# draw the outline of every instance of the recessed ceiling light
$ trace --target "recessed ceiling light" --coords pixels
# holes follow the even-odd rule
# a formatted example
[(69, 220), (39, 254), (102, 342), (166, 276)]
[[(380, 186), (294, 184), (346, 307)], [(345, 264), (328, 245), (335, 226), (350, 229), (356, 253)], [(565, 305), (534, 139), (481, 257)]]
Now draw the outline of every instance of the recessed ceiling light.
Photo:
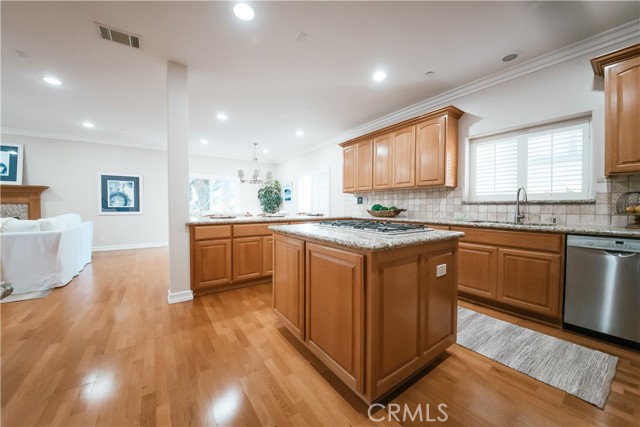
[(51, 85), (57, 86), (62, 85), (62, 82), (56, 78), (51, 76), (47, 76), (47, 77), (42, 78), (42, 80)]
[(208, 140), (204, 139), (203, 139), (199, 142), (203, 145), (207, 145), (208, 144)]
[(267, 154), (271, 151), (268, 149), (264, 149), (261, 151), (265, 154)]
[(223, 121), (228, 119), (227, 115), (223, 113), (219, 113), (217, 116), (218, 119)]
[(244, 20), (246, 21), (251, 20), (254, 18), (254, 11), (251, 6), (245, 3), (239, 3), (234, 6), (234, 13), (239, 19)]
[(373, 74), (372, 78), (376, 81), (382, 81), (386, 79), (387, 78), (387, 74), (385, 72), (381, 71), (377, 71), (377, 72)]
[(304, 132), (302, 130), (298, 130), (297, 132), (296, 130), (296, 135), (299, 136), (299, 137), (304, 135)]
[(83, 126), (87, 128), (93, 128), (96, 126), (93, 123), (86, 121), (82, 123)]
[(502, 60), (504, 62), (509, 62), (515, 60), (518, 56), (518, 54), (516, 53), (512, 53), (503, 57)]

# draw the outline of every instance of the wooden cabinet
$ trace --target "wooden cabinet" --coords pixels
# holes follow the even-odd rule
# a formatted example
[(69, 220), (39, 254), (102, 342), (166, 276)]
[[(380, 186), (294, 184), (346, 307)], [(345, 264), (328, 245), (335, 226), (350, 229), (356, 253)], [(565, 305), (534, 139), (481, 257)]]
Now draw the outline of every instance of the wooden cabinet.
[(304, 340), (304, 270), (305, 250), (303, 241), (278, 235), (274, 239), (274, 259), (278, 266), (274, 271), (273, 280), (273, 299), (274, 309), (280, 316), (291, 331), (300, 339)]
[(205, 289), (217, 288), (228, 284), (232, 279), (232, 253), (231, 226), (225, 225), (219, 226), (199, 226), (191, 227), (191, 251), (192, 251), (191, 262), (192, 290), (197, 291)]
[(640, 98), (640, 43), (633, 46), (592, 59), (592, 64), (597, 75), (604, 75), (605, 81), (605, 175), (636, 173), (640, 172)]
[(553, 233), (515, 232), (510, 231), (452, 227), (452, 230), (463, 231), (465, 235), (459, 245), (460, 270), (458, 277), (458, 289), (461, 297), (485, 303), (494, 303), (500, 307), (524, 312), (525, 314), (542, 316), (547, 319), (556, 322), (561, 321), (561, 314), (564, 268), (564, 235)]
[(393, 133), (393, 187), (398, 188), (413, 187), (415, 184), (415, 165), (416, 147), (415, 126), (412, 126), (399, 130)]
[(343, 192), (371, 191), (373, 187), (373, 141), (369, 139), (357, 143), (343, 150)]
[(347, 193), (355, 191), (356, 185), (356, 146), (350, 146), (344, 148), (343, 153), (343, 192)]
[(458, 120), (464, 112), (452, 106), (450, 106), (385, 128), (341, 144), (343, 148), (343, 192), (350, 192), (431, 186), (457, 186), (457, 174)]
[(458, 142), (457, 119), (449, 115), (443, 115), (416, 125), (416, 186), (442, 186), (457, 187), (457, 152)]
[(393, 162), (392, 139), (392, 134), (385, 134), (373, 139), (373, 162), (374, 167), (373, 172), (373, 189), (375, 190), (388, 189), (392, 187), (393, 181)]
[(373, 178), (373, 151), (372, 140), (370, 140), (361, 142), (356, 145), (356, 182), (355, 191), (365, 191), (372, 190)]
[(263, 266), (263, 254), (262, 237), (246, 237), (242, 238), (233, 238), (233, 280), (238, 281), (254, 279), (262, 276)]
[(272, 275), (273, 271), (273, 237), (269, 236), (270, 237), (263, 237), (262, 248), (263, 246), (263, 265), (262, 269), (263, 275)]
[(550, 317), (559, 317), (561, 313), (559, 303), (561, 286), (560, 273), (560, 255), (552, 253), (520, 249), (500, 248), (498, 255), (498, 272), (497, 301), (530, 311), (546, 315)]
[(459, 260), (461, 267), (459, 273), (458, 284), (459, 290), (469, 294), (472, 294), (491, 299), (495, 299), (497, 295), (498, 247), (474, 243), (460, 242), (459, 247)]
[(309, 349), (344, 382), (353, 389), (362, 392), (363, 386), (364, 306), (363, 256), (346, 251), (311, 243), (306, 243), (306, 294), (305, 298), (306, 340)]
[(269, 280), (273, 271), (273, 240), (272, 233), (268, 228), (271, 223), (252, 223), (248, 224), (220, 225), (199, 225), (190, 227), (191, 253), (191, 288), (197, 294), (220, 291), (255, 283), (259, 283)]
[(422, 369), (449, 346), (455, 343), (457, 306), (457, 241), (453, 240), (377, 252), (358, 251), (291, 237), (276, 232), (274, 239), (274, 309), (287, 328), (291, 330), (322, 363), (364, 400), (370, 402), (390, 391)]

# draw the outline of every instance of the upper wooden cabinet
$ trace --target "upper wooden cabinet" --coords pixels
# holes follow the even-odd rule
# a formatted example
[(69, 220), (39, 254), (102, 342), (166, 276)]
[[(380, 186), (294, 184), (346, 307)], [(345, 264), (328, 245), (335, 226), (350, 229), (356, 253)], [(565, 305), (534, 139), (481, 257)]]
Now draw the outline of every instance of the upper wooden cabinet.
[(640, 120), (637, 119), (640, 115), (640, 44), (639, 44), (592, 59), (592, 65), (596, 74), (605, 77), (605, 175), (636, 173), (640, 171)]
[(415, 166), (416, 144), (416, 136), (415, 125), (399, 130), (393, 133), (393, 140), (392, 144), (393, 150), (393, 188), (413, 187), (415, 184)]
[(393, 182), (393, 169), (392, 134), (385, 134), (373, 139), (373, 189), (377, 190), (382, 189), (387, 189), (392, 188)]
[(457, 146), (458, 142), (457, 119), (444, 115), (417, 125), (416, 134), (416, 186), (442, 186), (457, 187)]
[(373, 176), (373, 155), (372, 140), (361, 142), (356, 145), (356, 191), (363, 191), (372, 190)]
[(373, 180), (373, 147), (372, 140), (366, 140), (348, 147), (343, 150), (343, 192), (368, 191), (372, 190)]
[(343, 148), (343, 192), (349, 192), (431, 186), (457, 186), (457, 174), (458, 120), (464, 113), (452, 105), (368, 134), (364, 136), (341, 144)]

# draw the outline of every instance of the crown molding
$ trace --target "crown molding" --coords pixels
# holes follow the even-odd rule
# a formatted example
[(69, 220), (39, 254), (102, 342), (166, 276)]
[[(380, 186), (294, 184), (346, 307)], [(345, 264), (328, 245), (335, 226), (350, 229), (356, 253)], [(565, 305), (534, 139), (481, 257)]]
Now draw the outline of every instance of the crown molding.
[(349, 130), (345, 132), (306, 149), (297, 152), (282, 159), (279, 163), (291, 160), (308, 153), (362, 136), (380, 129), (425, 113), (433, 109), (440, 108), (450, 104), (457, 99), (541, 70), (554, 66), (581, 56), (600, 51), (618, 44), (630, 41), (637, 44), (640, 37), (640, 20), (636, 20), (575, 43), (514, 66), (508, 69), (482, 78), (411, 105)]

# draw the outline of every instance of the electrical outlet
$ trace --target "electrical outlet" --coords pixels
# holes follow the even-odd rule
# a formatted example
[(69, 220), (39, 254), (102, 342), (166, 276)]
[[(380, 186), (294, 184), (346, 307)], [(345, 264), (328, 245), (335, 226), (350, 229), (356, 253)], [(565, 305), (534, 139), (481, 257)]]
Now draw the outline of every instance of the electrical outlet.
[(445, 264), (440, 264), (442, 265), (438, 265), (436, 269), (436, 277), (441, 277), (446, 275), (447, 268), (446, 270), (447, 265)]
[(100, 242), (104, 242), (105, 240), (105, 238), (102, 234), (100, 237), (99, 235), (99, 240)]
[(364, 196), (356, 196), (356, 204), (361, 205), (365, 203), (366, 201), (366, 197)]

